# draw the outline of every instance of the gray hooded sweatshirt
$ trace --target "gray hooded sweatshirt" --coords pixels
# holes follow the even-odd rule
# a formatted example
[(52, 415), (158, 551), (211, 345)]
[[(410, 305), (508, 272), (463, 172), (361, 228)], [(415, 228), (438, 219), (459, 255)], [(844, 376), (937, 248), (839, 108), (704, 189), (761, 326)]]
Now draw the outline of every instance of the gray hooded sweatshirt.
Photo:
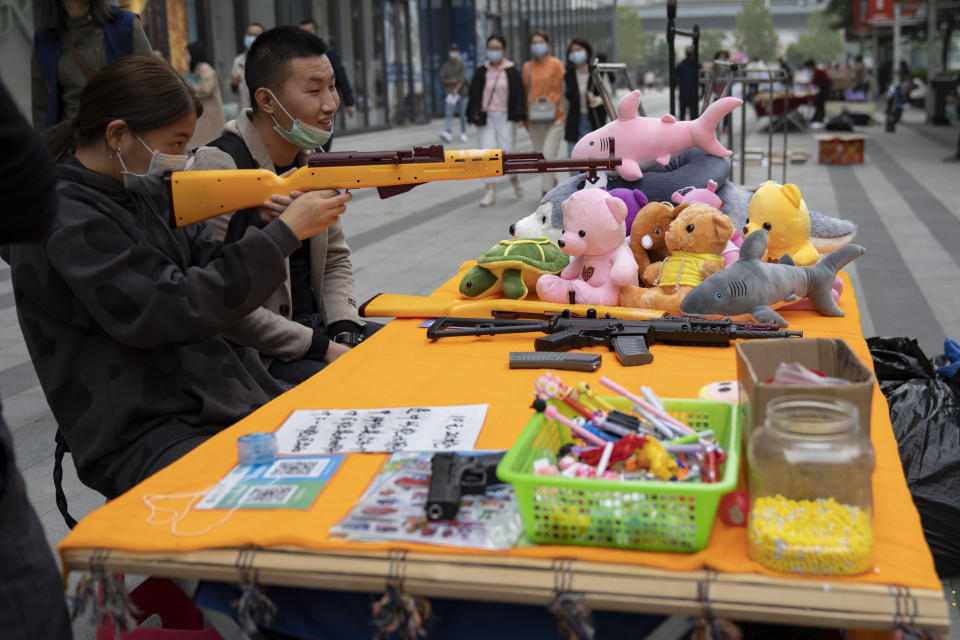
[(58, 167), (60, 204), (50, 236), (43, 241), (9, 247), (13, 286), (20, 325), (48, 403), (71, 450), (81, 481), (111, 499), (149, 475), (172, 447), (220, 432), (284, 390), (268, 373), (253, 349), (233, 347), (218, 335), (224, 328), (258, 307), (285, 280), (285, 258), (300, 245), (291, 229), (277, 219), (262, 229), (249, 229), (240, 240), (225, 247), (212, 239), (206, 223), (175, 230), (167, 228), (165, 197), (147, 198), (129, 193), (117, 181), (87, 169), (72, 157)]

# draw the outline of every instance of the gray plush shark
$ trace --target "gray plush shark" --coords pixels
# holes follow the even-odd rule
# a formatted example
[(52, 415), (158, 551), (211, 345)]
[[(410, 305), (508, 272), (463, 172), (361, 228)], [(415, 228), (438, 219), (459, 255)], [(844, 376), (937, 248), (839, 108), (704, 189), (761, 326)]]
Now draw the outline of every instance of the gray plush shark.
[(796, 267), (788, 256), (781, 257), (779, 263), (766, 263), (762, 259), (767, 247), (768, 235), (766, 229), (759, 229), (746, 237), (741, 247), (740, 259), (724, 269), (708, 277), (685, 296), (680, 305), (681, 312), (688, 315), (733, 317), (748, 314), (757, 322), (771, 322), (785, 328), (789, 323), (772, 309), (773, 305), (792, 302), (807, 296), (822, 314), (829, 316), (844, 316), (843, 312), (836, 303), (831, 293), (834, 280), (839, 269), (866, 252), (862, 246), (851, 244), (823, 256), (814, 266)]

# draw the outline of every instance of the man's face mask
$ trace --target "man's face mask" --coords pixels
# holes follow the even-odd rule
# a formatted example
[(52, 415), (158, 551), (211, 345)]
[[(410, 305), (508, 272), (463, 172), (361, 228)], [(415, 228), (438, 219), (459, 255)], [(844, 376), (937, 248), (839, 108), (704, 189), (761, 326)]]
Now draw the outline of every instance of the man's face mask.
[(291, 128), (288, 130), (281, 127), (275, 118), (271, 115), (275, 125), (274, 129), (288, 142), (305, 150), (313, 150), (325, 144), (332, 135), (332, 126), (330, 131), (306, 123), (291, 116), (271, 91), (271, 95), (284, 113), (292, 122)]

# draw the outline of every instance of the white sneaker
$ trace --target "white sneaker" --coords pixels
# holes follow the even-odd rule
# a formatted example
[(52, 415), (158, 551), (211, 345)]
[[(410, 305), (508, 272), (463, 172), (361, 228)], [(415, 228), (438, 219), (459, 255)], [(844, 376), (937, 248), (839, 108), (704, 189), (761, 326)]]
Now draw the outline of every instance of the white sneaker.
[(452, 140), (452, 136), (450, 132), (446, 130), (442, 130), (440, 133), (440, 136), (444, 141), (449, 142)]
[(488, 189), (485, 195), (478, 205), (481, 207), (487, 207), (491, 206), (495, 204), (495, 191)]
[(465, 132), (461, 132), (460, 137), (460, 141), (463, 142), (467, 142), (468, 138), (466, 133)]
[(518, 199), (522, 198), (524, 194), (524, 191), (522, 186), (517, 175), (511, 175), (511, 180), (515, 194)]

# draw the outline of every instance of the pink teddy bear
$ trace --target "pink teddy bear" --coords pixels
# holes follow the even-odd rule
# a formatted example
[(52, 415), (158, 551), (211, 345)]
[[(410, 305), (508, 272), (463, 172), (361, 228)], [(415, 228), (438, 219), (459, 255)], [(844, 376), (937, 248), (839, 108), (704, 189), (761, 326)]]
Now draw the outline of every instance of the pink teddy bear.
[(561, 204), (564, 230), (558, 245), (564, 253), (572, 257), (570, 264), (558, 275), (544, 274), (537, 281), (537, 292), (540, 300), (561, 303), (571, 302), (578, 304), (613, 306), (618, 305), (620, 286), (629, 284), (634, 285), (638, 282), (638, 266), (626, 240), (625, 220), (628, 208), (624, 202), (600, 189), (585, 189), (576, 192)]

